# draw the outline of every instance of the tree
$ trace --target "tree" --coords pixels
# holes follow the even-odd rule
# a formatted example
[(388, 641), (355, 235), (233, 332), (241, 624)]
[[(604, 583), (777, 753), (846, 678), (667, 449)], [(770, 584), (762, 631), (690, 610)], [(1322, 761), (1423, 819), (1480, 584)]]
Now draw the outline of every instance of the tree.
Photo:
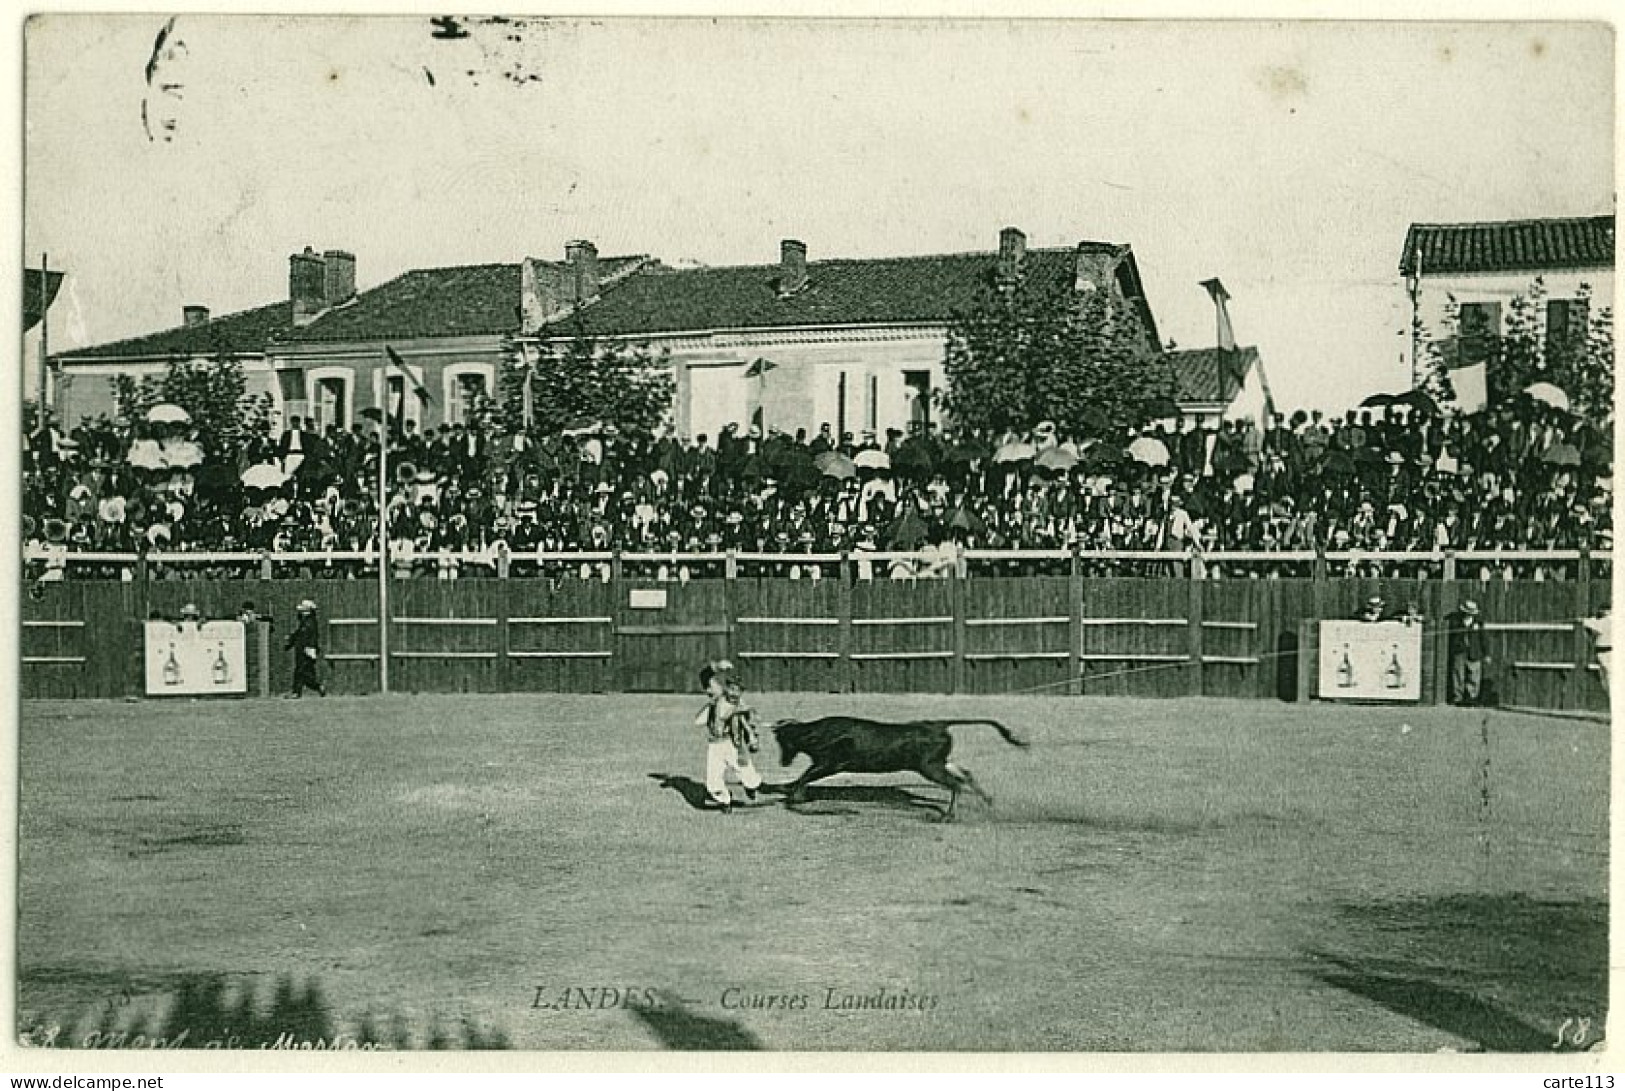
[(1010, 282), (987, 287), (949, 323), (944, 363), (947, 385), (940, 403), (964, 431), (991, 436), (1030, 429), (1041, 420), (1053, 420), (1061, 430), (1085, 438), (1145, 424), (1150, 401), (1174, 395), (1173, 374), (1165, 356), (1150, 345), (1135, 309), (1105, 290), (1075, 291), (1070, 277), (1041, 283), (1024, 271)]
[(1550, 301), (1543, 279), (1535, 278), (1528, 291), (1512, 299), (1503, 331), (1495, 341), (1495, 354), (1489, 372), (1489, 396), (1493, 403), (1515, 396), (1533, 382), (1550, 382), (1568, 393), (1574, 413), (1598, 423), (1613, 419), (1613, 349), (1611, 309), (1591, 310), (1592, 292), (1588, 285), (1581, 285), (1574, 301)]
[(1451, 336), (1435, 341), (1417, 318), (1412, 321), (1420, 357), (1417, 376), (1420, 387), (1441, 401), (1455, 400), (1450, 368), (1485, 358), (1487, 395), (1490, 404), (1503, 403), (1536, 382), (1551, 382), (1568, 394), (1573, 412), (1598, 424), (1613, 420), (1614, 356), (1611, 308), (1594, 308), (1591, 286), (1581, 284), (1574, 299), (1551, 301), (1543, 279), (1536, 277), (1527, 291), (1511, 299), (1501, 331), (1483, 331), (1469, 346), (1461, 322), (1462, 305), (1451, 296), (1442, 323)]
[(655, 355), (646, 344), (599, 339), (572, 321), (563, 326), (567, 336), (559, 340), (549, 338), (559, 330), (547, 329), (535, 346), (521, 346), (513, 340), (507, 343), (498, 377), (497, 403), (491, 414), (512, 432), (523, 427), (526, 375), (530, 375), (531, 427), (542, 435), (554, 435), (587, 421), (603, 422), (626, 432), (652, 432), (671, 412), (675, 387), (665, 351)]
[(114, 379), (115, 397), (120, 414), (133, 421), (140, 421), (153, 406), (164, 403), (176, 404), (187, 411), (197, 441), (211, 461), (236, 466), (252, 441), (270, 434), (272, 403), (269, 393), (249, 393), (241, 362), (221, 351), (210, 359), (172, 360), (161, 375), (136, 378), (121, 374)]
[[(1455, 402), (1457, 394), (1451, 380), (1448, 352), (1454, 352), (1454, 341), (1450, 345), (1436, 340), (1429, 335), (1419, 313), (1412, 313), (1412, 341), (1418, 356), (1414, 379), (1417, 387), (1441, 405)], [(1459, 328), (1460, 306), (1452, 296), (1447, 303), (1444, 315), (1445, 327), (1454, 330)]]

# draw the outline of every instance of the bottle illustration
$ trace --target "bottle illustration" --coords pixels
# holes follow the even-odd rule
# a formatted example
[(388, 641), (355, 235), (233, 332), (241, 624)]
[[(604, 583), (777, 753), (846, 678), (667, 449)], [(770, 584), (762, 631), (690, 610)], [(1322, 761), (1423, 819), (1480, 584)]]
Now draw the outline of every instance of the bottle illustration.
[(167, 657), (162, 668), (163, 683), (167, 686), (172, 686), (180, 684), (181, 680), (180, 666), (175, 653), (175, 646), (170, 643)]
[(1352, 688), (1355, 683), (1353, 666), (1349, 652), (1349, 645), (1345, 643), (1341, 653), (1341, 657), (1336, 669), (1337, 684), (1339, 688)]
[(212, 675), (215, 685), (224, 685), (230, 681), (230, 668), (223, 651), (223, 643), (217, 647), (217, 656), (212, 667)]
[(1392, 646), (1390, 660), (1384, 672), (1384, 679), (1386, 688), (1393, 689), (1401, 689), (1404, 685), (1404, 673), (1397, 654), (1397, 644)]

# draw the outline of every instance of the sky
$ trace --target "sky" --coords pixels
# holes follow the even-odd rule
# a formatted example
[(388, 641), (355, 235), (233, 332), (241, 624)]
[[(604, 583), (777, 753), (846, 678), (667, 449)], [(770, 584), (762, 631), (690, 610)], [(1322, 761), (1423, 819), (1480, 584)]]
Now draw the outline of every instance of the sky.
[(1132, 244), (1161, 336), (1188, 348), (1214, 344), (1214, 310), (1199, 281), (1222, 277), (1239, 342), (1259, 347), (1278, 406), (1336, 409), (1406, 385), (1407, 308), (1397, 266), (1408, 224), (1610, 213), (1614, 207), (1612, 30), (1601, 24), (614, 19), (473, 26), (468, 39), (437, 40), (427, 18), (177, 17), (154, 86), (146, 73), (165, 16), (36, 16), (26, 29), (24, 253), (69, 275), (50, 317), (50, 348), (56, 352), (178, 325), (183, 304), (204, 304), (218, 315), (287, 298), (287, 256), (306, 247), (354, 251), (362, 290), (413, 268), (562, 257), (567, 239), (590, 238), (604, 255), (634, 253), (714, 265), (776, 262), (780, 238), (804, 239), (811, 259), (994, 250), (1002, 226), (1022, 227), (1032, 246), (1071, 246), (1084, 239)]

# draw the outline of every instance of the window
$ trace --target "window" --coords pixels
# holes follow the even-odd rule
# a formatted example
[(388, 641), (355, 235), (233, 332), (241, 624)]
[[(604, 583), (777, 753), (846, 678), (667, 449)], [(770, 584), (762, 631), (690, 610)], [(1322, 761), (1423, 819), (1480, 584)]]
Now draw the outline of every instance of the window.
[(1496, 302), (1462, 303), (1459, 314), (1458, 367), (1489, 361), (1495, 357), (1500, 333), (1500, 304)]
[(331, 426), (346, 427), (346, 380), (337, 377), (318, 380), (312, 413), (317, 431), (324, 432)]
[(929, 371), (905, 371), (903, 375), (906, 395), (909, 401), (909, 428), (911, 432), (927, 430), (931, 420), (931, 380)]
[(451, 364), (443, 370), (443, 388), (445, 411), (444, 418), (447, 423), (469, 424), (481, 398), (489, 396), (494, 389), (494, 368), (488, 364), (465, 364)]
[(469, 423), (471, 416), (479, 401), (486, 393), (486, 384), (484, 375), (466, 373), (454, 377), (451, 387), (451, 395), (448, 401), (448, 419), (453, 423)]
[(1587, 330), (1589, 316), (1587, 301), (1583, 299), (1548, 299), (1546, 308), (1545, 354), (1548, 367), (1563, 357), (1573, 355), (1582, 348)]
[(353, 369), (329, 366), (310, 369), (304, 377), (308, 412), (296, 416), (307, 416), (314, 421), (314, 427), (319, 433), (331, 426), (343, 429), (349, 429), (353, 407), (351, 403), (354, 379)]

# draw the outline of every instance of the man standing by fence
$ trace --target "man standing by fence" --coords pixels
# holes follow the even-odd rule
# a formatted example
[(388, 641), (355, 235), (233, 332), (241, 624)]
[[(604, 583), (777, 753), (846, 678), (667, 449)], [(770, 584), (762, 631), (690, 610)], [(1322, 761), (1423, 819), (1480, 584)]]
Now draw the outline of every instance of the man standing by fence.
[(1483, 665), (1487, 658), (1487, 639), (1483, 622), (1479, 615), (1479, 607), (1472, 599), (1462, 603), (1449, 628), (1449, 703), (1456, 705), (1469, 705), (1477, 703), (1481, 694)]
[(289, 697), (300, 698), (304, 689), (308, 688), (325, 697), (325, 688), (319, 676), (320, 652), (320, 639), (316, 617), (317, 608), (314, 601), (307, 599), (298, 603), (296, 628), (287, 639), (286, 647), (293, 651), (294, 657), (292, 691)]

